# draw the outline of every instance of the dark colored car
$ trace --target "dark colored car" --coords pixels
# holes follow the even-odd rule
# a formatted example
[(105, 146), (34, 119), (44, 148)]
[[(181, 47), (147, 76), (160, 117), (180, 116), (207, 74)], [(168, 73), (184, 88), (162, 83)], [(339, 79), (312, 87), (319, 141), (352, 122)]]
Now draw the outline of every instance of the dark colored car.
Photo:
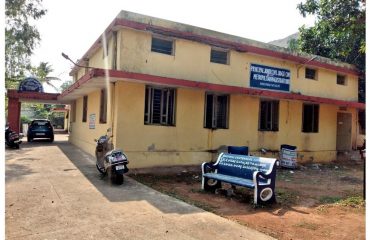
[(33, 120), (29, 126), (27, 134), (27, 141), (30, 142), (34, 139), (37, 138), (44, 138), (49, 139), (50, 143), (54, 141), (54, 135), (53, 128), (49, 120), (45, 119), (36, 119), (38, 120)]

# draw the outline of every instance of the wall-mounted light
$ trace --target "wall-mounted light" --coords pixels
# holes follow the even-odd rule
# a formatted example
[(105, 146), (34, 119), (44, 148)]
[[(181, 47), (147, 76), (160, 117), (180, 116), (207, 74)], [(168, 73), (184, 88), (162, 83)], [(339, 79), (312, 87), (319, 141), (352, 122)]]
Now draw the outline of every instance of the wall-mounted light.
[(66, 59), (73, 63), (75, 66), (82, 68), (87, 68), (94, 69), (94, 67), (84, 66), (80, 65), (76, 63), (72, 60), (70, 59), (68, 55), (62, 52), (62, 56)]

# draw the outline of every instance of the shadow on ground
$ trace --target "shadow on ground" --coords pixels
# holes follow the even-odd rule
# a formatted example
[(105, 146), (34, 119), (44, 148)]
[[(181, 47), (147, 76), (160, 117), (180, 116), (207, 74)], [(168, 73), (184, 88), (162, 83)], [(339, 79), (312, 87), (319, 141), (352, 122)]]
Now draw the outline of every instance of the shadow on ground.
[(164, 213), (188, 214), (198, 212), (202, 212), (203, 210), (180, 201), (166, 195), (160, 193), (126, 176), (123, 185), (118, 185), (112, 184), (108, 177), (102, 177), (98, 172), (95, 165), (95, 161), (94, 157), (65, 141), (66, 142), (57, 142), (55, 143), (68, 158), (76, 167), (90, 182), (95, 188), (105, 196), (105, 198), (112, 202), (146, 201), (154, 207)]

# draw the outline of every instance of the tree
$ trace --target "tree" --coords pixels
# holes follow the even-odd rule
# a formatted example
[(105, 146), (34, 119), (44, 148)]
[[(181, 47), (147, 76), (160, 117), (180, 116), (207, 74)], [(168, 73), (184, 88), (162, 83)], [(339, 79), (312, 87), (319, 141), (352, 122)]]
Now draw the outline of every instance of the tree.
[(36, 27), (30, 24), (30, 20), (37, 20), (46, 14), (46, 10), (42, 8), (41, 4), (42, 0), (6, 0), (5, 5), (5, 84), (7, 88), (13, 87), (24, 78), (25, 71), (30, 69), (30, 63), (29, 59), (32, 54), (34, 49), (40, 40), (40, 35)]
[(359, 93), (359, 99), (364, 101), (365, 97), (364, 93), (365, 89), (364, 85), (365, 67), (365, 52), (366, 48), (365, 39), (365, 1), (355, 0), (306, 0), (306, 3), (300, 3), (297, 8), (304, 17), (309, 14), (316, 15), (316, 21), (313, 27), (307, 28), (304, 26), (299, 29), (298, 48), (301, 51), (330, 58), (339, 60), (348, 63), (353, 64), (359, 69), (363, 76), (360, 80)]
[(52, 72), (53, 72), (53, 70), (51, 66), (48, 62), (42, 62), (36, 67), (31, 67), (31, 73), (38, 78), (38, 79), (41, 83), (45, 83), (52, 87), (57, 91), (60, 90), (52, 84), (51, 81), (55, 80), (59, 81), (61, 80), (57, 77), (52, 77), (48, 75)]
[(59, 92), (63, 92), (65, 90), (69, 88), (67, 87), (70, 87), (73, 83), (73, 81), (71, 80), (70, 80), (63, 82), (64, 83), (60, 86), (59, 91)]

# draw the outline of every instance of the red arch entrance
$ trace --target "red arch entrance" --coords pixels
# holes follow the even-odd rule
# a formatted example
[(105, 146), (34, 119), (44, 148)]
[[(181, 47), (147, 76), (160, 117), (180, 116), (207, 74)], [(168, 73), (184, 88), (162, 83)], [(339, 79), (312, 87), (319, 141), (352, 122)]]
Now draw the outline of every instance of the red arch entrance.
[(20, 120), (21, 102), (29, 102), (50, 103), (58, 103), (62, 104), (62, 102), (58, 100), (59, 93), (52, 93), (32, 92), (28, 92), (20, 91), (13, 89), (7, 89), (8, 105), (8, 117), (9, 127), (14, 131), (18, 133), (20, 132)]

